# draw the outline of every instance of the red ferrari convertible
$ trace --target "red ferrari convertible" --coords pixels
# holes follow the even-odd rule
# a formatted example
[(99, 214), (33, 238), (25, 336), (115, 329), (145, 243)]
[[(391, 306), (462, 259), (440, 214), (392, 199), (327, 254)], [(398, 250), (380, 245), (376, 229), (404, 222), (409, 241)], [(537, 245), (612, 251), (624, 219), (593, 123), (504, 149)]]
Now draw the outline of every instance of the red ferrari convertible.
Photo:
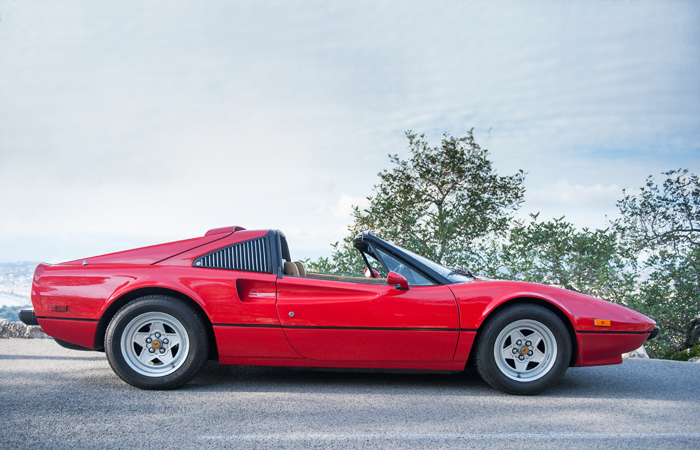
[(172, 389), (190, 381), (211, 358), (222, 364), (341, 368), (355, 368), (460, 371), (472, 362), (486, 382), (496, 388), (512, 394), (538, 394), (560, 380), (569, 366), (620, 364), (622, 353), (636, 349), (659, 332), (654, 321), (630, 309), (576, 292), (531, 283), (490, 280), (474, 276), (468, 271), (445, 267), (366, 232), (354, 238), (354, 245), (367, 266), (364, 276), (344, 276), (307, 272), (303, 264), (292, 260), (285, 235), (277, 230), (247, 230), (236, 226), (211, 230), (202, 237), (57, 264), (41, 264), (36, 268), (32, 289), (33, 309), (20, 312), (22, 322), (39, 325), (63, 347), (104, 351), (112, 368), (125, 382), (143, 389)]

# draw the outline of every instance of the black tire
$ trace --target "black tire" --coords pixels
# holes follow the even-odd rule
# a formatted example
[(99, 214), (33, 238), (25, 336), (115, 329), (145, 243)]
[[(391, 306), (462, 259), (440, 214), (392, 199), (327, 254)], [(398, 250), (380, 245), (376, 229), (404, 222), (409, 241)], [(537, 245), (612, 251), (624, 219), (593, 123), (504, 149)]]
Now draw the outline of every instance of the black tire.
[(548, 389), (561, 379), (569, 365), (572, 352), (571, 338), (565, 325), (555, 313), (543, 307), (532, 304), (519, 304), (506, 308), (489, 318), (479, 333), (475, 347), (477, 352), (475, 362), (478, 371), (483, 380), (493, 387), (510, 394), (523, 395), (532, 395), (540, 393)]
[(116, 374), (127, 383), (140, 389), (157, 390), (174, 389), (188, 382), (198, 374), (207, 362), (209, 354), (209, 344), (204, 322), (197, 312), (182, 300), (164, 295), (149, 295), (135, 300), (122, 307), (112, 319), (106, 331), (105, 340), (105, 352), (110, 365)]

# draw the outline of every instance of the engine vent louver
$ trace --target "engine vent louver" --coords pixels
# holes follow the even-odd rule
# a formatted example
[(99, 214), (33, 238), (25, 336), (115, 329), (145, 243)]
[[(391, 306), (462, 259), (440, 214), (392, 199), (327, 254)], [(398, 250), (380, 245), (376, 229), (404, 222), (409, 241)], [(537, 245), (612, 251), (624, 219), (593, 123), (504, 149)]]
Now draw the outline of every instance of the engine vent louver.
[(272, 273), (272, 267), (270, 247), (268, 237), (266, 236), (261, 238), (251, 240), (229, 246), (202, 256), (196, 259), (193, 264), (196, 267), (234, 270), (254, 272)]

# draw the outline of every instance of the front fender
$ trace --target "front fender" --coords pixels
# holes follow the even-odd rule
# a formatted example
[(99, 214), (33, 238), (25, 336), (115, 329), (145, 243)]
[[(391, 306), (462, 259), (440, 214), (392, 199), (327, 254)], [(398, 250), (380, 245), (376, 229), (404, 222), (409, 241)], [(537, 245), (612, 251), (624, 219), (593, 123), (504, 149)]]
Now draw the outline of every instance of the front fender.
[[(571, 323), (575, 323), (575, 315), (570, 309), (567, 304), (559, 299), (555, 292), (551, 292), (546, 288), (557, 289), (549, 287), (530, 283), (514, 282), (488, 281), (478, 279), (473, 282), (449, 286), (457, 299), (460, 310), (460, 325), (462, 329), (477, 330), (495, 309), (515, 299), (532, 298), (549, 304), (561, 311)], [(558, 288), (557, 291), (568, 292)]]

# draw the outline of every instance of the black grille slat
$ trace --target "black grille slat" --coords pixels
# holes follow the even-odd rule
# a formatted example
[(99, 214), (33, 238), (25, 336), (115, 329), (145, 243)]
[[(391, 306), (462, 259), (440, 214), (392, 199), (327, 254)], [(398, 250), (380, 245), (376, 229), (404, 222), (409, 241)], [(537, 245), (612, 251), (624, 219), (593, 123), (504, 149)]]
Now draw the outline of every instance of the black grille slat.
[(260, 253), (260, 247), (258, 241), (253, 244), (255, 247), (255, 254), (260, 256), (255, 261), (255, 268), (259, 273), (261, 266), (262, 268), (262, 256)]
[(266, 268), (265, 257), (265, 252), (263, 247), (261, 243), (257, 243), (257, 244), (259, 248), (258, 252), (259, 258), (259, 270), (261, 270), (262, 271), (265, 266)]
[(269, 240), (266, 235), (265, 237), (259, 238), (236, 244), (223, 248), (202, 256), (196, 259), (193, 264), (196, 267), (245, 271), (267, 273), (272, 273), (271, 261), (269, 255), (270, 253)]
[(257, 253), (259, 256), (258, 265), (258, 269), (261, 270), (264, 266), (264, 250), (260, 244), (261, 243), (255, 243), (258, 248)]

